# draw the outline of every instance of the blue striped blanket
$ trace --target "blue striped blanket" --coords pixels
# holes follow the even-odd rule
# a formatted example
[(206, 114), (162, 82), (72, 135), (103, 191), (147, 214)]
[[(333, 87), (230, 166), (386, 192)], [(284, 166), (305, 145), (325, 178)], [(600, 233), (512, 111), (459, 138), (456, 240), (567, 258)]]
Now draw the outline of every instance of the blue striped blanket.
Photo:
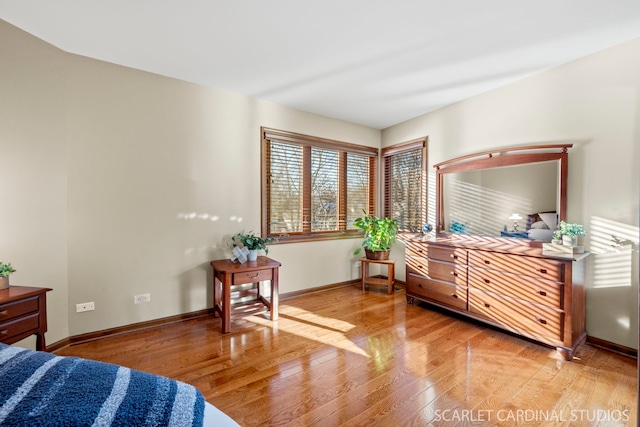
[(0, 344), (0, 425), (17, 426), (202, 426), (204, 410), (204, 399), (201, 393), (193, 386), (171, 379), (130, 369), (125, 367), (73, 357), (66, 357)]

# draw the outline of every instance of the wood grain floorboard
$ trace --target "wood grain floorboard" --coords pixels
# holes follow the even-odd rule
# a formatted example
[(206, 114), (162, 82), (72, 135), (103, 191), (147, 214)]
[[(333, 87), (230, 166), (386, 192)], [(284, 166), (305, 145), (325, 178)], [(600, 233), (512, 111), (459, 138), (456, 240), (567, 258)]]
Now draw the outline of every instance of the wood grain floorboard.
[(245, 426), (635, 426), (637, 422), (637, 364), (635, 359), (587, 345), (580, 347), (573, 361), (564, 361), (553, 349), (421, 304), (407, 305), (402, 288), (389, 297), (384, 289), (371, 288), (364, 292), (356, 285), (296, 297), (280, 302), (280, 320), (271, 323), (267, 313), (252, 306), (237, 307), (231, 323), (231, 334), (220, 333), (220, 318), (207, 317), (183, 321), (64, 348), (55, 353), (99, 360), (170, 377), (192, 384), (201, 390), (207, 400)]

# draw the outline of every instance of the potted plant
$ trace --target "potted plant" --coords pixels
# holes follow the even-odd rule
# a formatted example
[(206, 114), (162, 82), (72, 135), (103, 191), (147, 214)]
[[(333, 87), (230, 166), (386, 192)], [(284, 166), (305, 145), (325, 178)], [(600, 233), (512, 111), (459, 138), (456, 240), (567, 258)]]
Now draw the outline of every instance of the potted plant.
[(263, 238), (252, 231), (245, 233), (238, 233), (231, 237), (233, 247), (243, 246), (249, 251), (248, 261), (255, 261), (257, 258), (257, 254), (258, 250), (264, 250), (266, 255), (268, 252), (268, 248), (266, 245), (276, 240), (273, 238)]
[(561, 221), (559, 230), (561, 235), (562, 235), (563, 245), (568, 246), (576, 246), (578, 237), (586, 234), (585, 230), (583, 225), (575, 223), (568, 223), (564, 221)]
[[(364, 211), (364, 216), (354, 220), (354, 227), (364, 230), (364, 239), (361, 246), (364, 247), (366, 255), (368, 259), (388, 259), (390, 248), (395, 244), (399, 227), (397, 221), (387, 218), (379, 218)], [(354, 255), (358, 255), (362, 248), (359, 248), (354, 251)]]
[(4, 263), (0, 260), (0, 289), (6, 289), (10, 286), (9, 283), (9, 276), (16, 271), (12, 266), (11, 263)]

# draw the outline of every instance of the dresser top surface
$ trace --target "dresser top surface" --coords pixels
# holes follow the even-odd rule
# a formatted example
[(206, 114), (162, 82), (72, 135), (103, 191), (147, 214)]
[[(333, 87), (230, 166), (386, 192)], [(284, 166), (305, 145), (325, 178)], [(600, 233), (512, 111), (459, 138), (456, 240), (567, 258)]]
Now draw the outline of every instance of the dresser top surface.
[(528, 241), (520, 241), (523, 239), (493, 238), (489, 238), (454, 236), (441, 237), (437, 236), (422, 236), (419, 235), (402, 239), (408, 243), (425, 243), (439, 246), (457, 248), (481, 250), (495, 252), (528, 256), (550, 259), (554, 259), (568, 261), (578, 261), (587, 257), (591, 253), (587, 252), (577, 254), (563, 253), (559, 252), (556, 254), (543, 253), (542, 248), (542, 242)]

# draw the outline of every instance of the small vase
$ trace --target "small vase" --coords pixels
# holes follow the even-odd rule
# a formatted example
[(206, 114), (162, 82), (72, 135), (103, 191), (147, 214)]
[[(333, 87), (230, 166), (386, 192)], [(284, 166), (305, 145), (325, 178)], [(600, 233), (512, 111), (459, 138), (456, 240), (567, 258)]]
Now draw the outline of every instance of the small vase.
[(0, 277), (0, 290), (9, 288), (10, 284), (9, 283), (9, 276), (5, 276), (7, 277)]
[(577, 246), (577, 236), (564, 235), (562, 236), (563, 240), (563, 245), (566, 246), (571, 246), (569, 247)]
[(256, 261), (257, 259), (258, 250), (249, 250), (248, 261)]

